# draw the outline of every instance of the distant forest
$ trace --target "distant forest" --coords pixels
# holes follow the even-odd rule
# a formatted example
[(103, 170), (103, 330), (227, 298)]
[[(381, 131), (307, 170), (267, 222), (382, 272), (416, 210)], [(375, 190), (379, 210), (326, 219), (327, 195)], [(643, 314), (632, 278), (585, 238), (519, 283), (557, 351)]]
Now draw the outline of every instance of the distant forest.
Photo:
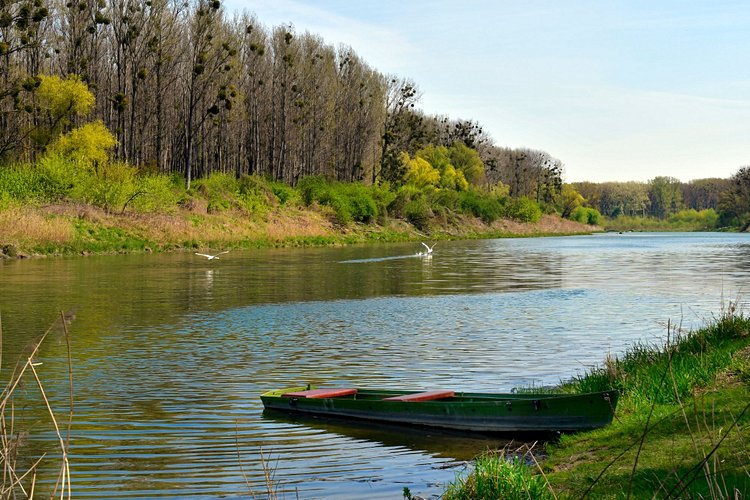
[[(219, 0), (69, 0), (65, 3), (46, 0), (6, 0), (0, 3), (0, 165), (36, 161), (56, 139), (86, 122), (99, 121), (114, 135), (113, 158), (148, 172), (182, 175), (189, 190), (191, 181), (217, 173), (257, 175), (294, 185), (302, 178), (315, 175), (338, 181), (400, 184), (406, 179), (411, 158), (426, 147), (454, 147), (458, 142), (478, 152), (483, 168), (477, 173), (463, 172), (471, 185), (488, 191), (502, 182), (511, 197), (525, 196), (542, 205), (559, 205), (564, 164), (544, 151), (498, 147), (477, 122), (426, 114), (417, 107), (421, 95), (416, 83), (406, 78), (382, 74), (362, 60), (350, 46), (330, 46), (316, 34), (299, 34), (289, 25), (268, 29), (252, 14), (228, 15)], [(670, 193), (676, 180), (658, 177), (647, 186), (636, 183), (576, 184), (586, 203), (606, 215), (628, 214), (664, 217), (682, 208), (719, 208), (720, 194), (732, 186), (729, 180), (712, 179), (681, 185), (679, 202)], [(90, 107), (79, 106), (89, 92), (95, 97)]]

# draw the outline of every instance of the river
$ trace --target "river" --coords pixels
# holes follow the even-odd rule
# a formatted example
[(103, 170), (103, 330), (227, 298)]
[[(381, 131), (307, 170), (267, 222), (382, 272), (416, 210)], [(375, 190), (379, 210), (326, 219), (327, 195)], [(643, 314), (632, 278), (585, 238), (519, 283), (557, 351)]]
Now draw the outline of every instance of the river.
[[(747, 311), (746, 283), (750, 283), (750, 236), (746, 234), (696, 233), (625, 233), (587, 236), (438, 242), (432, 258), (416, 257), (421, 245), (413, 243), (325, 248), (233, 251), (212, 262), (191, 253), (99, 256), (0, 261), (0, 311), (3, 326), (3, 379), (26, 345), (53, 323), (62, 310), (69, 313), (75, 401), (71, 445), (72, 488), (75, 498), (234, 497), (264, 496), (263, 462), (271, 469), (281, 498), (401, 498), (403, 487), (423, 497), (436, 497), (475, 453), (505, 444), (494, 437), (455, 435), (418, 430), (298, 420), (263, 414), (259, 393), (270, 389), (302, 384), (502, 392), (518, 387), (552, 385), (581, 373), (637, 342), (661, 343), (670, 322), (686, 329), (703, 326), (734, 300)], [(66, 343), (58, 330), (41, 347), (38, 370), (59, 420), (64, 421), (69, 408)], [(54, 451), (55, 438), (32, 383), (20, 390), (19, 419), (33, 423), (26, 450)], [(55, 478), (42, 473), (36, 491), (48, 491)]]

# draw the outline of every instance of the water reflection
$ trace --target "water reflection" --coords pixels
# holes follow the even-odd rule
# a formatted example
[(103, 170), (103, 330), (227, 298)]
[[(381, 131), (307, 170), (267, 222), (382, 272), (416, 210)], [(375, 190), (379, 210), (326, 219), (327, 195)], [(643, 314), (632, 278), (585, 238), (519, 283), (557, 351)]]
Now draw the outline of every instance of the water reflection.
[[(257, 396), (267, 389), (307, 383), (499, 392), (518, 386), (552, 384), (581, 372), (639, 340), (657, 341), (664, 336), (666, 320), (699, 327), (730, 298), (748, 306), (745, 287), (750, 275), (748, 235), (712, 234), (631, 234), (587, 237), (441, 242), (431, 259), (415, 257), (414, 243), (321, 249), (292, 249), (234, 252), (212, 262), (181, 254), (0, 261), (0, 308), (3, 330), (3, 371), (8, 370), (27, 343), (54, 322), (62, 311), (76, 310), (71, 329), (76, 402), (72, 446), (76, 497), (184, 497), (247, 496), (246, 474), (255, 492), (263, 492), (260, 449), (274, 462), (284, 492), (302, 498), (400, 497), (403, 486), (422, 496), (438, 495), (461, 461), (495, 444), (482, 439), (430, 434), (403, 434), (368, 426), (352, 430), (334, 425), (268, 419)], [(67, 349), (60, 334), (41, 350), (43, 380), (57, 412), (67, 409)], [(54, 480), (56, 470), (40, 476), (40, 492)], [(46, 411), (30, 403), (23, 410), (36, 419)], [(55, 436), (41, 434), (40, 449)]]

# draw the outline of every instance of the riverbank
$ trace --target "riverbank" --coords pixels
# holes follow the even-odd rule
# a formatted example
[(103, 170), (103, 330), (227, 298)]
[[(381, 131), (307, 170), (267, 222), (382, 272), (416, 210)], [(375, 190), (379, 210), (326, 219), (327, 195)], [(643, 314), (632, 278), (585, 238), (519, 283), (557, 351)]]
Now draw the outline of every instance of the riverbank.
[(750, 402), (750, 320), (730, 307), (712, 325), (688, 334), (673, 330), (669, 344), (660, 348), (643, 345), (635, 345), (620, 359), (608, 359), (604, 366), (573, 382), (566, 388), (583, 392), (612, 386), (622, 391), (614, 423), (604, 428), (591, 432), (563, 436), (559, 442), (546, 446), (547, 459), (533, 471), (517, 460), (499, 468), (496, 455), (482, 456), (477, 461), (476, 472), (450, 487), (445, 498), (476, 498), (473, 493), (479, 485), (486, 492), (510, 483), (518, 485), (516, 498), (525, 498), (528, 491), (538, 492), (535, 498), (651, 498), (655, 496), (671, 498), (740, 498), (750, 490)]
[(0, 211), (0, 258), (21, 258), (62, 255), (75, 255), (255, 248), (340, 245), (374, 242), (544, 236), (555, 235), (590, 234), (602, 229), (546, 214), (537, 223), (527, 223), (501, 218), (488, 225), (478, 218), (465, 215), (432, 218), (422, 231), (403, 219), (381, 217), (377, 222), (339, 225), (326, 207), (284, 206), (252, 216), (245, 211), (233, 210), (210, 213), (205, 205), (200, 204), (166, 213), (153, 214), (135, 213), (112, 214), (94, 206), (77, 203), (59, 203), (42, 205), (15, 205)]

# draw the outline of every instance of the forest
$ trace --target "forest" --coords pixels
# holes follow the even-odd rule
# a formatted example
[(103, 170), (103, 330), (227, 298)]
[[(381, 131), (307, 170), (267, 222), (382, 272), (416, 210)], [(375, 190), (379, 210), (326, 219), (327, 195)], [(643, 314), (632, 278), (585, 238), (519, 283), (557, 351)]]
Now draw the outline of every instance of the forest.
[[(600, 213), (606, 217), (633, 216), (667, 219), (689, 209), (713, 221), (713, 227), (746, 227), (750, 221), (750, 171), (744, 166), (730, 179), (707, 179), (686, 183), (660, 176), (647, 183), (563, 184), (564, 163), (543, 150), (499, 147), (478, 122), (426, 114), (418, 108), (421, 94), (417, 84), (406, 77), (381, 74), (346, 45), (332, 46), (313, 33), (297, 33), (291, 25), (268, 28), (251, 13), (227, 14), (219, 0), (177, 0), (89, 1), (5, 0), (0, 5), (0, 187), (11, 193), (11, 174), (2, 170), (37, 169), (61, 162), (111, 183), (128, 168), (140, 176), (159, 175), (180, 180), (188, 193), (195, 181), (217, 175), (258, 177), (295, 186), (306, 177), (322, 177), (329, 181), (398, 188), (407, 184), (437, 197), (436, 192), (471, 192), (490, 200), (524, 199), (547, 212), (596, 224)], [(134, 188), (133, 193), (106, 208), (125, 208), (129, 198), (145, 191)], [(70, 190), (58, 189), (56, 195), (67, 195)]]

